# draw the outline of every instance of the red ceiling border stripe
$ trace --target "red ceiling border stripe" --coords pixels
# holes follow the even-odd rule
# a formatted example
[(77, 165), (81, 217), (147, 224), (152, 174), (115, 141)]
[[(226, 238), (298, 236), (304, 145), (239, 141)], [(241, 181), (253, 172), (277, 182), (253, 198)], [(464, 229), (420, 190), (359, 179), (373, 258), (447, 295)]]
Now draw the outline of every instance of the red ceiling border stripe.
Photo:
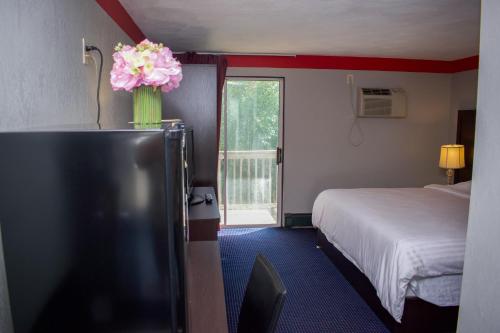
[(319, 69), (369, 70), (380, 71), (415, 72), (442, 73), (453, 73), (478, 68), (478, 56), (471, 57), (452, 61), (390, 58), (364, 57), (326, 56), (296, 55), (298, 56), (271, 56), (239, 55), (227, 55), (228, 67), (249, 67), (282, 68)]
[(103, 9), (122, 29), (135, 43), (139, 43), (146, 38), (145, 35), (137, 25), (129, 14), (119, 1), (120, 0), (95, 0)]
[(453, 72), (460, 72), (470, 70), (478, 69), (479, 65), (479, 57), (478, 55), (470, 57), (451, 61), (453, 69)]

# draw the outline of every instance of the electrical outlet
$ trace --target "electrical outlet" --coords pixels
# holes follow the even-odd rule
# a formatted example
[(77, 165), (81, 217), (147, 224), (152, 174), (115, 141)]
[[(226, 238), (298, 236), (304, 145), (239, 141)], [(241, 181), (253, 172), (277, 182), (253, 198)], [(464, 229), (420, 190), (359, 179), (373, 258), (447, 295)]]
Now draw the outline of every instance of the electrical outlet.
[(86, 47), (85, 38), (82, 38), (81, 51), (82, 49), (82, 62), (85, 66), (88, 63), (87, 60), (88, 55), (86, 49)]
[(354, 83), (354, 75), (352, 74), (348, 74), (346, 77), (346, 83), (349, 85), (353, 85)]

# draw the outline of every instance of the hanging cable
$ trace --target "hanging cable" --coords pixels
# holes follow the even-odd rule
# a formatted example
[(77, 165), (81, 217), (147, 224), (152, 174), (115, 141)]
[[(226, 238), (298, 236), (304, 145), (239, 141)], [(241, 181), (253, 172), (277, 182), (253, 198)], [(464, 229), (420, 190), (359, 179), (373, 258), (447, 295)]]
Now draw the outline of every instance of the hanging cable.
[[(355, 147), (359, 147), (364, 141), (364, 135), (363, 131), (359, 122), (359, 118), (357, 115), (354, 99), (355, 91), (353, 84), (353, 80), (349, 80), (348, 82), (350, 102), (350, 105), (353, 116), (353, 120), (350, 128), (348, 136), (348, 140), (351, 145)], [(357, 141), (353, 140), (354, 130), (356, 129), (359, 135), (359, 140)]]
[(97, 87), (96, 99), (97, 107), (97, 118), (96, 122), (98, 126), (99, 129), (101, 129), (100, 118), (101, 114), (100, 95), (100, 89), (101, 81), (103, 66), (103, 56), (102, 52), (98, 47), (94, 46), (86, 46), (85, 49), (88, 52), (94, 51), (98, 52), (98, 53), (100, 57), (99, 69)]

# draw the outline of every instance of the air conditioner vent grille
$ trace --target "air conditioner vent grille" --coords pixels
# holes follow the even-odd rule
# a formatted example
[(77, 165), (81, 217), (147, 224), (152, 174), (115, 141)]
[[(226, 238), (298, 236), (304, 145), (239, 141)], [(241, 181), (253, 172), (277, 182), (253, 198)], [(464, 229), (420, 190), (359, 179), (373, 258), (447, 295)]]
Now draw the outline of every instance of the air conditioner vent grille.
[(390, 116), (392, 112), (392, 100), (388, 99), (369, 98), (365, 98), (364, 103), (365, 101), (365, 108), (364, 112), (366, 116)]
[(374, 95), (378, 96), (383, 95), (391, 95), (391, 90), (389, 89), (382, 89), (366, 88), (362, 88), (364, 96), (365, 95)]
[(358, 117), (399, 118), (405, 118), (407, 115), (407, 99), (405, 91), (401, 88), (364, 88), (360, 87), (358, 90)]

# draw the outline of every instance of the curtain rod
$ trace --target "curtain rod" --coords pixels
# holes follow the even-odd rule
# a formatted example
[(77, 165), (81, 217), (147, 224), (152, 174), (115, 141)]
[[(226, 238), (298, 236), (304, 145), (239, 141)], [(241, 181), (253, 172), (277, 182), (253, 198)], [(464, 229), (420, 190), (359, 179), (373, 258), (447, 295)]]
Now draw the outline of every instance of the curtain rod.
[[(229, 52), (194, 52), (194, 53), (202, 55), (227, 55), (232, 56), (230, 55), (239, 56), (263, 56), (282, 57), (296, 57), (296, 54), (289, 54), (269, 53), (249, 53)], [(188, 53), (190, 52), (173, 52), (173, 54), (181, 54)]]

